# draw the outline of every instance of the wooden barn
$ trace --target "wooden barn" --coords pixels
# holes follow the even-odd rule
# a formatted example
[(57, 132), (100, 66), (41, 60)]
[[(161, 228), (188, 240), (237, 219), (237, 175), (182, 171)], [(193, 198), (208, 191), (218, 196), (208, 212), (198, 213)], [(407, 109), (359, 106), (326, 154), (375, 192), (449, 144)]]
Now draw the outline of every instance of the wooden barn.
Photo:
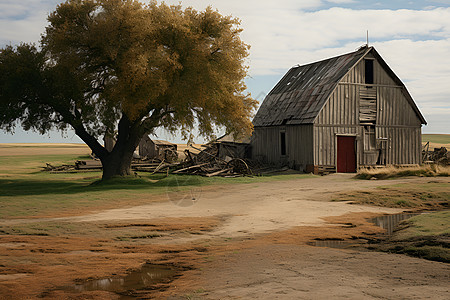
[(405, 86), (389, 67), (373, 47), (363, 46), (357, 51), (306, 65), (291, 68), (266, 97), (253, 120), (254, 130), (251, 142), (253, 158), (280, 165), (287, 165), (296, 169), (317, 173), (323, 170), (342, 172), (355, 172), (359, 167), (379, 165), (405, 165), (421, 163), (421, 126), (426, 122)]

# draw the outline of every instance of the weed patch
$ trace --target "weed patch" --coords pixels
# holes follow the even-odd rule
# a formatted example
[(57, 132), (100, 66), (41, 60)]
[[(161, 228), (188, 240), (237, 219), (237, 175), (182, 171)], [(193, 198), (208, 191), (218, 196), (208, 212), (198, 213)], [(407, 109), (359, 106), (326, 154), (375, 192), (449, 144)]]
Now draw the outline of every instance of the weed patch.
[(358, 191), (340, 194), (334, 201), (352, 201), (352, 203), (359, 204), (398, 208), (402, 208), (418, 210), (434, 210), (445, 209), (449, 207), (450, 197), (449, 183), (439, 182), (433, 182), (431, 181), (423, 184), (400, 184), (380, 187), (374, 190), (366, 191)]
[(355, 178), (368, 180), (369, 179), (386, 179), (404, 177), (412, 176), (427, 177), (450, 176), (450, 166), (428, 165), (421, 166), (399, 167), (392, 166), (381, 168), (363, 168), (359, 170)]

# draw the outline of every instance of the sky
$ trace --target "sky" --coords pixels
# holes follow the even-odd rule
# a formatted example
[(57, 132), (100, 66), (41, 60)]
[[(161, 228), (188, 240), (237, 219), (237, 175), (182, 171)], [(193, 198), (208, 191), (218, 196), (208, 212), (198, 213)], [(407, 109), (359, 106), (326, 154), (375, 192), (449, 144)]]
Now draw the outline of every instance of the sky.
[[(242, 40), (251, 46), (248, 62), (249, 68), (249, 76), (246, 80), (249, 92), (261, 103), (264, 97), (292, 66), (305, 64), (354, 51), (366, 42), (366, 32), (369, 31), (369, 45), (374, 46), (387, 63), (405, 84), (428, 123), (423, 129), (424, 133), (450, 133), (450, 0), (419, 0), (415, 1), (397, 0), (366, 1), (362, 0), (279, 0), (275, 1), (255, 0), (181, 0), (182, 7), (191, 6), (201, 11), (210, 5), (224, 15), (231, 15), (240, 19), (243, 30), (241, 36)], [(46, 17), (62, 1), (52, 0), (0, 0), (0, 47), (27, 42), (37, 43), (47, 24)], [(54, 132), (44, 136), (31, 132), (24, 132), (18, 127), (14, 135), (4, 133), (0, 131), (0, 143), (29, 142), (82, 142), (72, 131), (64, 133)], [(181, 143), (181, 138), (159, 131), (158, 138)], [(165, 0), (169, 4), (180, 4), (179, 0)], [(204, 142), (200, 137), (195, 141)]]

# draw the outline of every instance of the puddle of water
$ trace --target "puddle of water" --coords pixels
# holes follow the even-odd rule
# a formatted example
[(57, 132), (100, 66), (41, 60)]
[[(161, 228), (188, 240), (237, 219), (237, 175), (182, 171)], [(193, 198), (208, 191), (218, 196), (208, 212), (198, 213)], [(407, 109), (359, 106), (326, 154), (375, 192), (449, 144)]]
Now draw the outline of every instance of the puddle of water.
[(134, 290), (144, 289), (156, 284), (167, 281), (174, 276), (177, 270), (173, 267), (162, 265), (145, 264), (141, 269), (130, 273), (124, 277), (119, 278), (107, 278), (89, 281), (83, 283), (77, 284), (65, 289), (72, 292), (79, 292), (100, 290), (118, 293), (122, 293), (127, 291)]
[(401, 213), (403, 214), (398, 214), (388, 215), (377, 217), (370, 220), (370, 222), (374, 223), (376, 225), (386, 230), (388, 235), (392, 235), (394, 231), (398, 224), (402, 221), (410, 218), (414, 216), (420, 215), (420, 213)]
[[(398, 224), (402, 221), (410, 218), (414, 216), (420, 215), (420, 213), (404, 213), (400, 214), (387, 215), (378, 217), (369, 220), (374, 224), (386, 230), (388, 235), (392, 235)], [(363, 239), (358, 239), (354, 240), (319, 240), (315, 241), (311, 244), (318, 247), (324, 247), (342, 249), (355, 249), (362, 250), (367, 249), (368, 241)]]
[(355, 240), (318, 240), (313, 243), (314, 246), (319, 247), (324, 247), (340, 249), (354, 249), (358, 248), (359, 249), (367, 244), (367, 240), (357, 239)]

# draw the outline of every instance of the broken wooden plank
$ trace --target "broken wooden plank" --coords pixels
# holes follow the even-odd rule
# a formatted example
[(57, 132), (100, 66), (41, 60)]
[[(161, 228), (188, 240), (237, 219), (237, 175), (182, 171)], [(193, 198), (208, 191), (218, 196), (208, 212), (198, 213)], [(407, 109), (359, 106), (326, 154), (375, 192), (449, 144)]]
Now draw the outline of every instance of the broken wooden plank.
[(211, 173), (204, 175), (207, 177), (211, 177), (216, 176), (220, 174), (228, 172), (232, 170), (232, 168), (226, 168), (228, 169), (224, 169)]
[(178, 173), (193, 169), (198, 168), (199, 168), (208, 164), (210, 163), (208, 162), (206, 163), (204, 163), (192, 166), (185, 168), (180, 169), (173, 172), (171, 173)]

